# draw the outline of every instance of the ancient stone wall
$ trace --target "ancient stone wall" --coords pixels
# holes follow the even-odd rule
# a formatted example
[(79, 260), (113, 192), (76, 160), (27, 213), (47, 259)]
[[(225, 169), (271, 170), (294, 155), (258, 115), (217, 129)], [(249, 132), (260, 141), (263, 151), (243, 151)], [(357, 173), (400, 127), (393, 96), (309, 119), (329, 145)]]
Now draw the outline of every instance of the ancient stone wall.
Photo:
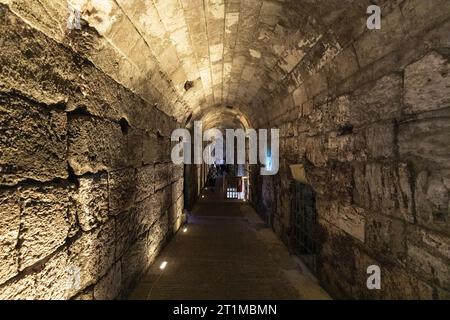
[[(178, 229), (183, 219), (183, 168), (170, 163), (170, 132), (179, 125), (174, 119), (156, 107), (160, 100), (150, 101), (152, 96), (148, 94), (145, 98), (126, 87), (103, 70), (92, 57), (101, 38), (94, 29), (87, 27), (58, 38), (42, 31), (55, 29), (35, 28), (30, 21), (11, 11), (8, 6), (0, 4), (0, 131), (0, 299), (107, 299), (125, 297), (128, 290), (151, 263), (170, 235)], [(102, 59), (117, 66), (121, 60), (111, 55)]]
[[(336, 297), (377, 298), (450, 298), (450, 211), (449, 207), (450, 175), (450, 37), (450, 2), (434, 0), (433, 5), (426, 1), (398, 1), (388, 7), (384, 5), (382, 29), (356, 32), (358, 24), (346, 25), (348, 37), (344, 45), (330, 56), (324, 55), (325, 47), (316, 47), (296, 66), (267, 103), (267, 109), (278, 115), (264, 127), (279, 127), (281, 131), (280, 171), (277, 176), (254, 179), (260, 189), (254, 202), (264, 206), (263, 211), (271, 210), (274, 215), (272, 223), (277, 234), (289, 245), (291, 228), (291, 174), (288, 165), (302, 163), (306, 166), (307, 178), (317, 194), (319, 261), (317, 274), (322, 284)], [(367, 269), (371, 265), (381, 266), (382, 290), (370, 290), (366, 287)]]

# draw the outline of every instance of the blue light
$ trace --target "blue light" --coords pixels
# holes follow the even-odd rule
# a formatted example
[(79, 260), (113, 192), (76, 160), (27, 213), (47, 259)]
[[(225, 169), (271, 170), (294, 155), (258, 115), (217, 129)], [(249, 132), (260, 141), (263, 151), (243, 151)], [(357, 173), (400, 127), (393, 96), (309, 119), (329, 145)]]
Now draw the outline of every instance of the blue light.
[(272, 169), (272, 161), (271, 150), (268, 150), (267, 153), (268, 153), (266, 159), (266, 165), (267, 171), (271, 171)]

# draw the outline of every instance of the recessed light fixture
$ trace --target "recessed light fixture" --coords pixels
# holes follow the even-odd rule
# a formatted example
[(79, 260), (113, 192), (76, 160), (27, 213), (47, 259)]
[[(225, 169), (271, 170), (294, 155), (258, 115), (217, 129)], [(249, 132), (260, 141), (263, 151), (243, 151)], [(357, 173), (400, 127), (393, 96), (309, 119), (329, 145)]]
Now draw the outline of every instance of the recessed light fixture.
[(167, 261), (165, 261), (161, 263), (160, 268), (162, 270), (164, 270), (165, 269), (167, 265)]

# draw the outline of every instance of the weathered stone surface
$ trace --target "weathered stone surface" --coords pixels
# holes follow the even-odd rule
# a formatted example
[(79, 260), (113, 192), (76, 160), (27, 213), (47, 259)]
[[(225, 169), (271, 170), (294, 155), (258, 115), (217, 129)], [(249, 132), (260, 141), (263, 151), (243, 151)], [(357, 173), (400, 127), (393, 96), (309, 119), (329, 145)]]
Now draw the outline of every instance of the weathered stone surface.
[(46, 300), (64, 300), (70, 298), (72, 289), (77, 290), (77, 288), (71, 288), (71, 286), (77, 286), (76, 274), (73, 274), (75, 270), (71, 270), (70, 266), (67, 261), (68, 257), (67, 250), (64, 249), (57, 253), (48, 260), (43, 267), (36, 275), (36, 295), (35, 299)]
[(158, 152), (158, 140), (157, 136), (149, 132), (145, 132), (143, 138), (143, 164), (146, 165), (155, 163), (157, 160), (159, 155)]
[(14, 276), (18, 273), (18, 253), (16, 249), (19, 239), (20, 217), (20, 208), (18, 191), (17, 193), (12, 190), (2, 190), (0, 193), (0, 284)]
[(355, 48), (360, 66), (363, 67), (381, 58), (392, 51), (399, 48), (404, 36), (404, 19), (402, 15), (401, 9), (397, 7), (391, 13), (386, 16), (383, 16), (382, 26), (380, 30), (376, 30), (376, 32), (367, 32), (359, 39), (355, 43)]
[(136, 188), (136, 180), (135, 169), (131, 168), (112, 172), (109, 175), (109, 208), (110, 214), (115, 215), (127, 210), (132, 206), (135, 200)]
[(25, 276), (14, 280), (4, 285), (0, 286), (0, 300), (31, 300), (35, 299), (36, 295), (35, 280), (34, 275), (25, 275)]
[(373, 123), (382, 120), (399, 117), (401, 108), (402, 76), (395, 74), (381, 78), (374, 83), (370, 83), (362, 87), (355, 90), (350, 97), (350, 109), (349, 113), (350, 123), (356, 126), (358, 126), (369, 123)]
[[(393, 264), (386, 260), (377, 260), (372, 256), (361, 250), (355, 250), (356, 280), (356, 284), (353, 289), (355, 294), (366, 299), (424, 299), (433, 299), (433, 287), (422, 280), (417, 278), (407, 270)], [(367, 290), (367, 268), (372, 265), (376, 265), (380, 267), (381, 271), (381, 290)]]
[(26, 99), (0, 93), (0, 168), (1, 175), (0, 184), (14, 185), (23, 180), (30, 179), (41, 181), (47, 181), (56, 178), (67, 178), (66, 151), (67, 147), (66, 136), (66, 115), (61, 111), (49, 106), (44, 106)]
[(328, 203), (320, 201), (317, 206), (318, 214), (320, 218), (325, 220), (331, 224), (342, 230), (354, 238), (362, 242), (366, 241), (365, 240), (365, 228), (366, 220), (364, 211), (360, 208), (356, 207), (345, 206), (341, 204), (333, 202), (332, 203)]
[(137, 169), (136, 176), (136, 202), (140, 202), (149, 197), (154, 193), (155, 186), (154, 179), (154, 173), (155, 169), (153, 165), (150, 165)]
[(30, 266), (53, 253), (56, 249), (64, 244), (68, 236), (71, 227), (69, 217), (70, 212), (75, 210), (74, 206), (69, 197), (69, 190), (67, 186), (55, 185), (48, 185), (41, 187), (32, 187), (26, 188), (21, 191), (21, 219), (20, 242), (19, 252), (20, 254), (20, 270)]
[(122, 279), (122, 289), (124, 293), (127, 293), (132, 287), (137, 279), (145, 270), (148, 265), (148, 255), (149, 253), (147, 244), (147, 240), (144, 236), (144, 238), (139, 238), (134, 244), (134, 245), (127, 250), (121, 260)]
[(94, 175), (89, 175), (79, 178), (79, 185), (78, 189), (75, 193), (74, 197), (77, 203), (77, 214), (79, 223), (83, 231), (88, 231), (98, 226), (107, 220), (109, 215), (108, 200), (108, 175), (105, 173)]
[(156, 164), (155, 167), (155, 191), (159, 190), (165, 187), (172, 182), (172, 173), (171, 168), (169, 164)]
[(95, 285), (93, 294), (95, 300), (114, 300), (120, 296), (121, 288), (121, 262), (117, 262), (110, 270), (105, 277), (104, 277)]
[(444, 57), (436, 52), (432, 52), (420, 60), (408, 66), (405, 71), (405, 81), (404, 79), (406, 112), (411, 113), (423, 112), (448, 107), (450, 106), (450, 62)]
[(418, 223), (428, 228), (432, 228), (450, 234), (450, 223), (449, 219), (450, 213), (450, 196), (448, 187), (444, 183), (442, 177), (436, 174), (432, 175), (426, 171), (422, 171), (417, 175), (415, 184), (415, 200)]
[(143, 153), (144, 148), (143, 143), (144, 139), (143, 138), (144, 134), (142, 130), (132, 128), (126, 135), (127, 141), (127, 160), (128, 165), (132, 166), (137, 167), (141, 166), (143, 162)]
[(96, 173), (101, 171), (121, 168), (127, 165), (127, 143), (126, 138), (122, 132), (120, 125), (110, 121), (93, 118), (86, 116), (74, 116), (69, 119), (69, 141), (68, 160), (76, 175), (82, 175), (86, 173)]
[(390, 122), (380, 124), (375, 124), (368, 127), (365, 131), (365, 137), (367, 149), (367, 152), (370, 158), (375, 159), (389, 159), (394, 158), (395, 154), (395, 138), (396, 140), (395, 132), (395, 128), (394, 123)]
[(407, 123), (400, 125), (398, 141), (400, 156), (407, 159), (409, 158), (417, 162), (425, 162), (428, 166), (433, 165), (442, 168), (450, 168), (450, 145), (448, 142), (450, 138), (450, 116), (442, 116), (437, 116), (439, 117)]
[(115, 256), (115, 243), (116, 239), (115, 232), (115, 220), (112, 219), (100, 227), (90, 232), (84, 233), (69, 246), (68, 249), (69, 256), (68, 263), (72, 266), (80, 271), (80, 289), (75, 288), (69, 291), (71, 293), (96, 283), (99, 279), (105, 275), (114, 262)]
[(148, 233), (147, 239), (148, 251), (148, 257), (151, 262), (156, 256), (158, 254), (161, 247), (161, 243), (165, 240), (169, 230), (169, 220), (168, 215), (163, 215), (152, 227)]
[(434, 255), (439, 256), (445, 259), (450, 260), (450, 237), (427, 229), (415, 226), (410, 226), (408, 229), (408, 243), (415, 244), (413, 245), (421, 246)]
[(429, 251), (422, 247), (414, 245), (415, 244), (408, 243), (407, 251), (408, 257), (409, 262), (411, 267), (421, 274), (425, 274), (428, 279), (437, 282), (440, 287), (446, 288), (450, 288), (450, 265), (449, 261), (437, 256), (432, 255)]
[(406, 251), (406, 224), (404, 221), (390, 218), (377, 213), (373, 214), (366, 215), (366, 241), (368, 246), (383, 254), (393, 256), (400, 259), (405, 257)]
[(162, 213), (160, 208), (160, 204), (157, 197), (153, 196), (137, 204), (133, 211), (135, 218), (133, 229), (135, 234), (139, 235), (145, 232), (147, 232), (154, 223), (161, 215)]
[(354, 198), (357, 204), (365, 208), (403, 219), (409, 222), (414, 222), (412, 210), (412, 191), (410, 183), (411, 174), (406, 164), (397, 165), (393, 164), (370, 163), (365, 165), (356, 165), (354, 176), (355, 181)]

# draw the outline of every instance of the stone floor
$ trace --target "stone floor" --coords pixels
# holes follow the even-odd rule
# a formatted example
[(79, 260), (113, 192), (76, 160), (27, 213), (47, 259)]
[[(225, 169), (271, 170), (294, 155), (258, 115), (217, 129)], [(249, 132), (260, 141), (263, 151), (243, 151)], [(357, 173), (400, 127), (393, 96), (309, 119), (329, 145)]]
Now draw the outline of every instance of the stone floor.
[[(189, 217), (186, 232), (183, 232), (184, 226), (162, 252), (154, 264), (138, 284), (130, 299), (170, 299), (191, 300), (200, 299), (204, 300), (217, 299), (222, 300), (245, 299), (329, 299), (328, 295), (316, 282), (299, 260), (289, 254), (286, 248), (276, 237), (270, 229), (266, 228), (251, 206), (241, 201), (223, 201), (217, 192), (205, 191), (204, 196), (196, 205)], [(160, 270), (160, 266), (165, 260), (168, 264), (164, 270)]]

